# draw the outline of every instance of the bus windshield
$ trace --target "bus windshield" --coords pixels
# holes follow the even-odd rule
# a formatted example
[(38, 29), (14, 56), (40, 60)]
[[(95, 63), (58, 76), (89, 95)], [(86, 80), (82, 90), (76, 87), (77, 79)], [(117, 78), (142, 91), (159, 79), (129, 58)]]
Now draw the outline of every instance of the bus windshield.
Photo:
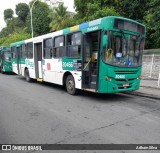
[(142, 57), (144, 46), (144, 38), (140, 35), (138, 36), (130, 34), (122, 33), (124, 32), (120, 30), (119, 32), (115, 31), (108, 31), (108, 45), (103, 58), (105, 63), (116, 66), (127, 67), (134, 67), (141, 66), (142, 64)]
[(9, 52), (4, 52), (4, 57), (5, 61), (11, 61), (11, 53)]

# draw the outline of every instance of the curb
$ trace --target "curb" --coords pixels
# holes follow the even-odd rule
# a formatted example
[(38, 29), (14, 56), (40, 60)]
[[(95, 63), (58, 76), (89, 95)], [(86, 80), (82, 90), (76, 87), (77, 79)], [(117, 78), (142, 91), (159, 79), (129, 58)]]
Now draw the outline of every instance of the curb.
[(157, 89), (160, 90), (160, 87), (156, 86), (156, 87), (151, 86), (147, 86), (141, 85), (140, 88), (142, 87), (145, 88)]
[[(137, 96), (146, 97), (154, 99), (158, 100), (156, 99), (160, 100), (160, 96), (157, 96), (152, 94), (148, 94), (144, 92), (136, 91), (129, 91), (127, 92), (121, 92), (124, 94), (136, 95)], [(140, 87), (145, 88), (156, 89), (158, 88), (150, 87), (142, 86)], [(160, 88), (157, 89), (160, 90)]]
[(160, 97), (157, 96), (144, 93), (136, 92), (126, 92), (124, 93), (123, 91), (123, 95), (124, 94), (136, 95), (137, 96), (150, 98), (160, 100)]

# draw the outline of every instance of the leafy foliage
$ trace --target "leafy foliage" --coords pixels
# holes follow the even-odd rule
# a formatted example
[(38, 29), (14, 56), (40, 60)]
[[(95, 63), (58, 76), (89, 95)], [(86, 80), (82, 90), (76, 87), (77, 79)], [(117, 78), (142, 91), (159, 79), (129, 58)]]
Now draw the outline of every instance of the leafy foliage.
[[(75, 25), (88, 21), (89, 21), (106, 16), (110, 16), (112, 15), (117, 16), (121, 16), (135, 20), (140, 22), (146, 25), (147, 29), (146, 48), (160, 48), (160, 5), (159, 0), (146, 0), (144, 3), (144, 0), (74, 0), (75, 8), (76, 12), (75, 15), (68, 12), (66, 7), (62, 4), (52, 10), (46, 5), (48, 4), (38, 1), (37, 0), (33, 7), (33, 18), (34, 36), (42, 35), (47, 33), (50, 31), (54, 31), (69, 27)], [(7, 44), (12, 34), (14, 37), (13, 42), (16, 36), (18, 41), (22, 38), (17, 34), (24, 34), (27, 38), (30, 35), (26, 33), (31, 33), (31, 20), (30, 16), (29, 7), (24, 3), (19, 3), (16, 7), (16, 11), (17, 17), (13, 17), (13, 9), (6, 9), (4, 12), (4, 20), (6, 21), (7, 27), (3, 28), (0, 33), (0, 44)], [(34, 0), (30, 1), (30, 7), (36, 1)], [(27, 31), (23, 32), (25, 28)]]
[(76, 22), (79, 23), (84, 22), (92, 20), (106, 16), (117, 15), (117, 16), (120, 15), (115, 9), (113, 5), (111, 5), (111, 1), (107, 0), (103, 0), (99, 1), (95, 0), (75, 0), (75, 8), (77, 12), (76, 17), (76, 19), (79, 19), (80, 17), (80, 20)]
[(149, 4), (149, 9), (146, 11), (145, 22), (147, 26), (148, 31), (147, 32), (147, 37), (146, 41), (147, 40), (146, 44), (147, 46), (145, 47), (150, 48), (160, 48), (160, 5), (159, 0), (152, 0)]
[(79, 23), (95, 19), (103, 16), (114, 15), (122, 16), (128, 18), (138, 21), (146, 25), (147, 29), (146, 48), (160, 48), (160, 4), (159, 0), (145, 0), (147, 1), (141, 0), (99, 0), (101, 1), (93, 0), (74, 0), (75, 4), (75, 11), (76, 9), (77, 13), (75, 16), (76, 22)]
[(18, 32), (14, 32), (14, 33), (6, 37), (0, 38), (0, 46), (9, 46), (11, 43), (24, 40), (30, 38), (31, 36), (31, 35), (27, 33), (25, 29), (23, 30)]
[(7, 27), (3, 28), (0, 33), (0, 39), (2, 37), (6, 37), (6, 36), (11, 34), (15, 32), (21, 31), (23, 29), (24, 25), (24, 23), (18, 18), (13, 18), (12, 20), (8, 20), (7, 23)]
[(67, 13), (67, 7), (64, 7), (63, 3), (61, 4), (59, 4), (59, 6), (50, 11), (49, 16), (50, 20), (51, 18), (51, 23), (49, 24), (51, 28), (51, 31), (54, 31), (66, 28), (73, 25), (73, 19), (71, 15), (70, 15), (68, 11)]
[(16, 5), (16, 14), (17, 14), (19, 19), (20, 19), (25, 23), (26, 22), (26, 18), (29, 13), (29, 8), (27, 4), (25, 3), (18, 3), (20, 4)]
[(11, 33), (11, 32), (8, 27), (3, 28), (0, 32), (0, 38), (1, 38), (5, 37)]
[(89, 3), (87, 4), (87, 8), (88, 12), (87, 10), (86, 14), (84, 18), (85, 21), (89, 21), (92, 20), (106, 16), (113, 16), (111, 15), (115, 16), (114, 15), (116, 16), (117, 15), (118, 17), (119, 13), (113, 8), (115, 7), (107, 7), (101, 6), (101, 3), (97, 2), (93, 3)]
[(7, 9), (5, 10), (4, 11), (4, 20), (7, 21), (12, 19), (13, 17), (14, 12), (13, 11), (12, 9)]
[[(49, 26), (50, 20), (48, 16), (49, 16), (49, 8), (47, 4), (39, 1), (38, 1), (34, 4), (33, 9), (33, 13), (32, 11), (33, 17), (33, 25), (34, 33), (34, 37), (36, 36), (45, 34), (49, 32), (50, 30)], [(27, 30), (28, 33), (31, 33), (31, 19), (30, 14), (28, 14), (26, 22)]]
[(121, 15), (128, 18), (139, 21), (139, 22), (143, 22), (143, 19), (147, 9), (148, 9), (149, 5), (148, 7), (148, 2), (146, 2), (151, 0), (147, 0), (145, 3), (144, 0), (117, 0), (117, 2), (115, 6), (116, 10), (118, 10)]

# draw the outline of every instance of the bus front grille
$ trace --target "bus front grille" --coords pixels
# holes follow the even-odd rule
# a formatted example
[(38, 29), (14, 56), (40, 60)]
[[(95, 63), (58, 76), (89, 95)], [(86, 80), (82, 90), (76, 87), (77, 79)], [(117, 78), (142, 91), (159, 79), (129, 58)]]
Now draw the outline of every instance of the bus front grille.
[(119, 71), (115, 70), (115, 74), (136, 74), (138, 72), (136, 71)]

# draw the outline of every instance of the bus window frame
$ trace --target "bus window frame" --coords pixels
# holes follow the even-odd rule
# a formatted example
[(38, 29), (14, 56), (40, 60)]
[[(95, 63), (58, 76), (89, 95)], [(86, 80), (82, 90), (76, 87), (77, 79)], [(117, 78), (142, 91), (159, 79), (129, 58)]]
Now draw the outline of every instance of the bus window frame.
[[(33, 59), (33, 53), (34, 55), (33, 48), (34, 50), (33, 45), (33, 41), (31, 42), (26, 43), (26, 46), (27, 50), (26, 48), (27, 53), (27, 57), (25, 58), (29, 59)], [(32, 44), (32, 57), (29, 57), (28, 45), (31, 44)]]
[[(21, 47), (21, 58), (24, 59), (26, 58), (26, 44), (22, 44), (20, 45)], [(23, 55), (25, 56), (22, 56)]]
[[(81, 59), (82, 57), (83, 43), (83, 36), (84, 38), (82, 31), (75, 31), (73, 32), (72, 32), (66, 35), (66, 58), (71, 59)], [(80, 33), (81, 35), (81, 41), (80, 45), (75, 44), (77, 45), (68, 45), (68, 36), (70, 36), (74, 34), (77, 34), (75, 33)], [(68, 47), (72, 47), (70, 46), (80, 46), (80, 56), (78, 57), (69, 57), (68, 54), (69, 56)]]
[[(53, 47), (54, 43), (53, 45), (53, 38), (52, 37), (48, 37), (48, 38), (43, 39), (43, 56), (42, 55), (43, 59), (53, 59)], [(52, 48), (51, 53), (51, 57), (50, 58), (46, 58), (44, 55), (46, 55), (44, 53), (45, 45), (45, 41), (49, 39), (51, 39), (52, 41), (52, 46), (51, 50)]]
[[(114, 22), (113, 28), (115, 29), (119, 29), (119, 30), (131, 32), (136, 33), (142, 35), (144, 35), (146, 30), (144, 26), (138, 23), (125, 19), (122, 19), (116, 18), (115, 17)], [(135, 28), (134, 30), (128, 29), (124, 27), (126, 24), (124, 23), (133, 24), (135, 26), (136, 24), (137, 28), (135, 32)], [(117, 23), (122, 22), (123, 22), (123, 27), (124, 28), (119, 28), (120, 25)], [(139, 30), (140, 26), (142, 28), (143, 26), (143, 31), (141, 32), (139, 31), (140, 29)]]
[[(17, 58), (16, 53), (16, 46), (11, 46), (11, 57), (12, 59), (16, 59)], [(15, 56), (13, 58), (13, 52)], [(14, 53), (12, 49), (14, 48)]]
[[(66, 57), (67, 53), (66, 46), (66, 36), (64, 35), (57, 35), (59, 36), (55, 36), (53, 39), (53, 57), (56, 59), (61, 59), (65, 57)], [(58, 48), (64, 48), (65, 56), (61, 57), (56, 57), (55, 54), (55, 49), (57, 49)], [(59, 37), (63, 37), (64, 39), (64, 43), (63, 41), (64, 45), (63, 46), (55, 47), (55, 39)]]

